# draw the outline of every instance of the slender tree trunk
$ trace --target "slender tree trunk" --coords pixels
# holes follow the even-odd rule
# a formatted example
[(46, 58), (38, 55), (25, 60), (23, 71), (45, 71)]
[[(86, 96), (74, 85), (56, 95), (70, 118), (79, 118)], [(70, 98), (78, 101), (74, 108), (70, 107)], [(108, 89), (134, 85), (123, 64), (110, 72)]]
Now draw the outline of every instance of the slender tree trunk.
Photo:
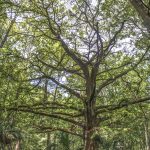
[(57, 148), (57, 142), (56, 138), (57, 138), (55, 134), (54, 135), (53, 140), (55, 141), (53, 142), (54, 144), (53, 150), (56, 150)]
[(8, 150), (13, 150), (13, 145), (12, 147), (13, 143), (10, 143), (8, 146)]
[(1, 150), (5, 150), (4, 144), (2, 142), (1, 146)]
[(50, 143), (51, 145), (50, 140), (51, 142), (51, 137), (50, 133), (47, 133), (47, 150), (51, 150)]
[(15, 150), (19, 150), (20, 148), (20, 143), (19, 139), (16, 143)]
[(145, 144), (146, 142), (145, 148), (146, 150), (150, 150), (150, 144), (149, 133), (148, 129), (148, 125), (147, 121), (144, 125), (145, 131)]
[(144, 125), (145, 139), (145, 150), (150, 150), (150, 139), (149, 126), (149, 120), (145, 112), (141, 106), (141, 109), (145, 120), (144, 121)]

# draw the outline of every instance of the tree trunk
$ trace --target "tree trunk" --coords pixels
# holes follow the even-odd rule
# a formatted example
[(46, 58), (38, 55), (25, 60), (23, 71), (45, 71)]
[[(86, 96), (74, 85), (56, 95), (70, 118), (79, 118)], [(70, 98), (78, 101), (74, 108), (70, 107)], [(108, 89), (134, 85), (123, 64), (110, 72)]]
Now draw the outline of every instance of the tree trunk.
[(95, 147), (95, 143), (93, 137), (93, 133), (92, 129), (90, 130), (91, 129), (85, 131), (85, 137), (84, 150), (96, 150)]
[(146, 150), (150, 150), (150, 143), (149, 134), (148, 127), (148, 123), (147, 121), (144, 125), (145, 131), (145, 148)]
[(19, 150), (20, 148), (20, 143), (19, 139), (16, 143), (15, 150)]
[(87, 110), (85, 115), (86, 125), (84, 132), (84, 150), (97, 150), (95, 143), (94, 137), (95, 127), (97, 126), (96, 122), (96, 118), (94, 110), (95, 103), (91, 103), (90, 100), (86, 105), (86, 110)]
[(137, 0), (130, 0), (131, 3), (136, 10), (139, 14), (139, 17), (140, 15), (143, 20), (143, 22), (145, 26), (148, 30), (149, 33), (150, 31), (150, 9), (148, 5), (146, 6), (143, 1)]
[(50, 141), (51, 141), (50, 137), (50, 133), (47, 133), (47, 150), (51, 150), (51, 145), (50, 147), (51, 143)]

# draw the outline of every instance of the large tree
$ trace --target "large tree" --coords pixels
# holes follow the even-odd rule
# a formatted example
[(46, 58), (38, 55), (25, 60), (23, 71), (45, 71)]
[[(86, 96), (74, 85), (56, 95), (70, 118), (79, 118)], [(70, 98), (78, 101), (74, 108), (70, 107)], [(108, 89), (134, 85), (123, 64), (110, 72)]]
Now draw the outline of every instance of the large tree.
[[(55, 0), (49, 1), (36, 0), (32, 1), (26, 1), (8, 2), (7, 4), (17, 16), (10, 25), (10, 29), (15, 21), (15, 30), (9, 40), (18, 42), (9, 48), (17, 50), (17, 55), (13, 55), (15, 59), (11, 60), (18, 64), (7, 76), (16, 83), (17, 90), (15, 95), (17, 96), (10, 104), (10, 102), (4, 107), (8, 112), (13, 111), (37, 115), (36, 121), (34, 120), (34, 127), (43, 132), (56, 131), (62, 131), (80, 137), (83, 141), (85, 150), (92, 150), (99, 149), (104, 145), (101, 139), (101, 131), (103, 122), (109, 120), (113, 119), (113, 112), (125, 108), (131, 108), (140, 103), (150, 100), (150, 96), (146, 89), (148, 85), (148, 61), (150, 45), (149, 37), (146, 31), (142, 29), (140, 22), (137, 17), (133, 17), (134, 12), (131, 8), (128, 2), (119, 0), (119, 2), (110, 0), (102, 1), (89, 1), (85, 0), (61, 1)], [(0, 44), (5, 48), (3, 41), (7, 44), (7, 40), (4, 39)], [(52, 118), (52, 121), (48, 121), (47, 117)]]

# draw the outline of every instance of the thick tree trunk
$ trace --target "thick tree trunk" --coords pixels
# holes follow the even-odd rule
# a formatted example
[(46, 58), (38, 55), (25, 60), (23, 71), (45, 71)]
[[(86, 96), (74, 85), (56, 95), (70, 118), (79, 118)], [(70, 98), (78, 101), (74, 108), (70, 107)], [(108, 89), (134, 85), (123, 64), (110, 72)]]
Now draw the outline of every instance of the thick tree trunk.
[(147, 5), (147, 7), (145, 3), (144, 5), (144, 2), (139, 0), (130, 0), (131, 3), (136, 10), (143, 20), (144, 27), (145, 26), (148, 30), (149, 33), (150, 31), (150, 6)]
[(84, 132), (84, 150), (97, 150), (95, 145), (94, 134), (96, 125), (97, 126), (96, 122), (96, 118), (94, 110), (94, 107), (95, 103), (91, 103), (90, 101), (86, 104), (86, 108), (87, 110), (85, 115), (86, 125)]
[(86, 130), (85, 133), (85, 141), (84, 150), (96, 150), (95, 147), (95, 143), (93, 137), (93, 133), (92, 129), (90, 130)]
[(86, 91), (87, 99), (84, 104), (86, 109), (85, 114), (85, 119), (86, 125), (84, 131), (84, 150), (97, 150), (95, 143), (94, 137), (95, 135), (95, 127), (97, 127), (97, 119), (96, 119), (97, 117), (95, 112), (96, 98), (96, 75), (98, 67), (97, 65), (94, 65), (91, 71), (91, 72), (90, 76), (86, 79)]

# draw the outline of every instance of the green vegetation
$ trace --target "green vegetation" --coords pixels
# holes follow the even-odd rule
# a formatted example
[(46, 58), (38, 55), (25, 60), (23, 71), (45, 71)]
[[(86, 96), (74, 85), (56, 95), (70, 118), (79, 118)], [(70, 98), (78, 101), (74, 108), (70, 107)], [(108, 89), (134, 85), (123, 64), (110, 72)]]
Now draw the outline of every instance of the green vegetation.
[(63, 0), (0, 0), (0, 85), (0, 150), (150, 150), (150, 79), (150, 1), (146, 0)]

